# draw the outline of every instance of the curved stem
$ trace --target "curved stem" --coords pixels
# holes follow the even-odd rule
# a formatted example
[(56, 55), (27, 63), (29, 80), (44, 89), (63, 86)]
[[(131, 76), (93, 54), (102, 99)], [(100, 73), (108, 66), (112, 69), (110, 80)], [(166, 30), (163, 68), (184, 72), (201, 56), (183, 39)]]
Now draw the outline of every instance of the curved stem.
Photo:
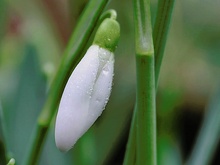
[(91, 0), (88, 4), (79, 21), (77, 25), (65, 52), (55, 77), (51, 85), (46, 102), (40, 115), (38, 119), (37, 125), (32, 136), (31, 143), (29, 147), (23, 164), (27, 165), (32, 164), (36, 164), (41, 151), (42, 145), (44, 141), (50, 125), (51, 121), (57, 110), (57, 106), (58, 104), (64, 88), (69, 76), (81, 58), (82, 56), (82, 52), (92, 33), (94, 29), (100, 15), (108, 2), (108, 0)]
[(117, 18), (117, 13), (114, 9), (110, 9), (106, 11), (101, 15), (101, 16), (99, 20), (99, 24), (100, 23), (106, 18), (110, 18), (116, 20)]

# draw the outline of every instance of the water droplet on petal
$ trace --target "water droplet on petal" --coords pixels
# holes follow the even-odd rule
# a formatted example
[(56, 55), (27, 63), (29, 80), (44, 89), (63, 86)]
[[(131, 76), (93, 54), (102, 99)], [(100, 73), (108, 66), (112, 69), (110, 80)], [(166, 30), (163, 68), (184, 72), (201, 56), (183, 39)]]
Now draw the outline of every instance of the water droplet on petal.
[(96, 103), (99, 103), (101, 101), (98, 97), (96, 100)]
[(107, 75), (109, 72), (109, 68), (108, 67), (104, 67), (102, 73), (103, 71), (103, 74)]

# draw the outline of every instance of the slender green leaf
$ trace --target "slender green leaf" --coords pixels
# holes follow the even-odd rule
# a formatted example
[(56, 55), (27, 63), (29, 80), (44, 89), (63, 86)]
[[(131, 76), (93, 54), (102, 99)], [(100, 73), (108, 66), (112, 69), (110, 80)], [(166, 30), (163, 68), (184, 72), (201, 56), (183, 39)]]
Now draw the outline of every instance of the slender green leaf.
[(173, 8), (175, 0), (159, 0), (158, 7), (154, 29), (153, 34), (154, 43), (155, 55), (155, 77), (156, 85), (157, 87), (160, 70), (160, 69), (162, 62), (167, 39), (168, 31), (169, 33), (169, 28), (171, 20)]
[(39, 115), (39, 109), (41, 109), (45, 98), (46, 82), (40, 69), (39, 61), (38, 61), (36, 49), (32, 44), (26, 44), (24, 51), (24, 59), (18, 72), (18, 84), (15, 93), (14, 97), (11, 98), (10, 106), (6, 106), (5, 113), (5, 119), (7, 131), (7, 141), (9, 150), (13, 153), (12, 157), (13, 156), (18, 164), (21, 164), (25, 151), (26, 145), (29, 139), (29, 136), (31, 133), (37, 120), (37, 116)]

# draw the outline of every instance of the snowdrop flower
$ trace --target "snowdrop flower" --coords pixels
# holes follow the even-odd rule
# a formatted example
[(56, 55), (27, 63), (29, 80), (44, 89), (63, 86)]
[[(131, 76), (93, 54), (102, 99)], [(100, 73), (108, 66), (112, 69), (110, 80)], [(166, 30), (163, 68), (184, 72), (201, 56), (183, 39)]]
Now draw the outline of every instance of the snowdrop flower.
[(101, 114), (105, 107), (107, 103), (110, 96), (112, 85), (114, 65), (114, 55), (113, 53), (117, 45), (118, 40), (120, 35), (120, 28), (118, 23), (114, 19), (106, 18), (102, 23), (97, 31), (94, 41), (92, 46), (90, 46), (85, 55), (72, 73), (67, 83), (65, 88), (61, 99), (57, 116), (56, 120), (55, 133), (55, 139), (57, 147), (62, 151), (67, 151), (73, 147), (76, 142), (91, 126)]

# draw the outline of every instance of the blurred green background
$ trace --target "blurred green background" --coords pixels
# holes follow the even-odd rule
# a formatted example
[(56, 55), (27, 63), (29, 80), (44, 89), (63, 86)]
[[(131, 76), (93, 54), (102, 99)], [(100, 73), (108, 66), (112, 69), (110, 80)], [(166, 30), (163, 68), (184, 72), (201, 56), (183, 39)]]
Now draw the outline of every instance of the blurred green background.
[[(39, 113), (46, 99), (46, 93), (57, 68), (68, 40), (87, 1), (83, 0), (16, 0), (0, 0), (0, 108), (2, 112), (0, 138), (1, 149), (4, 145), (9, 152), (7, 156), (16, 158), (17, 164), (21, 164), (35, 124)], [(220, 9), (220, 1), (216, 0), (209, 1), (187, 0), (175, 2), (174, 9), (163, 62), (161, 70), (159, 86), (157, 95), (158, 159), (158, 165), (164, 165), (181, 164), (186, 161), (192, 149), (202, 122), (210, 107), (216, 110), (215, 116), (219, 116), (220, 107), (217, 103), (220, 98), (219, 90), (220, 84)], [(90, 130), (80, 139), (72, 150), (66, 154), (59, 152), (55, 145), (54, 138), (54, 121), (52, 123), (40, 161), (41, 165), (80, 164), (122, 164), (124, 154), (130, 126), (131, 117), (135, 102), (135, 61), (133, 15), (132, 1), (124, 0), (112, 0), (107, 7), (115, 9), (118, 14), (118, 20), (121, 25), (121, 36), (118, 47), (115, 53), (115, 71), (113, 91), (106, 109)], [(210, 163), (212, 165), (220, 164), (218, 138), (214, 142), (214, 146)], [(157, 0), (151, 0), (153, 22), (154, 22), (157, 8)], [(4, 164), (3, 160), (0, 155), (0, 164)], [(220, 131), (217, 131), (216, 137), (220, 137)], [(216, 124), (216, 129), (220, 130), (220, 126)], [(213, 135), (209, 133), (210, 139)], [(1, 156), (4, 151), (0, 151)]]

